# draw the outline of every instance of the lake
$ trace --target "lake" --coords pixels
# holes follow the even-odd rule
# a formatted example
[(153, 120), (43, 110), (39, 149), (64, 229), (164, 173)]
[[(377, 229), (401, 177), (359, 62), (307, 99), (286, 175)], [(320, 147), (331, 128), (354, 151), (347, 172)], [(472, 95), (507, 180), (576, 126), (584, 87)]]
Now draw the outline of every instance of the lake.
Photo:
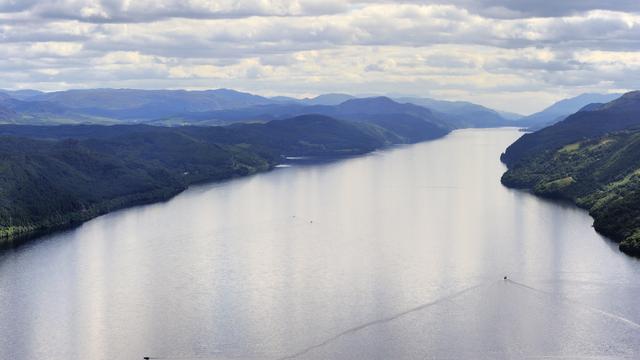
[(384, 150), (356, 158), (317, 164), (300, 164), (228, 182), (196, 186), (167, 202), (118, 211), (98, 218), (72, 230), (48, 236), (0, 255), (0, 359), (140, 359), (144, 356), (167, 359), (373, 359), (589, 357), (638, 358), (640, 351), (640, 262), (619, 252), (616, 245), (594, 232), (589, 214), (570, 205), (540, 199), (502, 186), (499, 180), (505, 170), (498, 155), (522, 134), (515, 129), (459, 130), (439, 140)]

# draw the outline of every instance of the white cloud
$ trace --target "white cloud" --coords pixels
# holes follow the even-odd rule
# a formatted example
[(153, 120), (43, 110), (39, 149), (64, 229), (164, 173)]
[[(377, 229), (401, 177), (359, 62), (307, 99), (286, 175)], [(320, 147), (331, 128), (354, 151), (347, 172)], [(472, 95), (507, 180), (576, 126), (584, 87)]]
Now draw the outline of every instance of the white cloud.
[(252, 0), (248, 1), (168, 0), (157, 1), (95, 0), (0, 1), (0, 87), (53, 89), (64, 87), (212, 88), (222, 86), (272, 94), (285, 93), (290, 95), (326, 92), (408, 93), (474, 100), (511, 110), (532, 111), (541, 104), (530, 104), (531, 93), (546, 94), (543, 98), (571, 95), (584, 91), (602, 91), (633, 88), (640, 80), (640, 20), (637, 1), (604, 2), (568, 0), (540, 5), (540, 1), (461, 0), (447, 1), (388, 1)]

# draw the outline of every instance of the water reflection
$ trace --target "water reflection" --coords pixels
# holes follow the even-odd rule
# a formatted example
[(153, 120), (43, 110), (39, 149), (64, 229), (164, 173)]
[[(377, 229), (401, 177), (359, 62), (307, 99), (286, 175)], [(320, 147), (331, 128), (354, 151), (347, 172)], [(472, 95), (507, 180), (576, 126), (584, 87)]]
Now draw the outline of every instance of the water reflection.
[[(500, 152), (520, 135), (515, 129), (457, 131), (443, 139), (336, 162), (281, 168), (267, 174), (222, 183), (195, 187), (168, 202), (121, 211), (98, 218), (78, 228), (20, 248), (0, 256), (0, 359), (125, 359), (145, 356), (225, 358), (280, 358), (323, 343), (299, 356), (310, 359), (404, 359), (450, 357), (484, 358), (540, 356), (632, 356), (640, 351), (640, 332), (631, 325), (589, 309), (598, 309), (640, 323), (640, 310), (634, 303), (640, 295), (640, 263), (619, 253), (612, 244), (592, 231), (591, 220), (583, 211), (502, 187), (498, 180), (504, 169), (498, 160)], [(539, 292), (501, 280), (504, 273)], [(566, 299), (580, 300), (580, 306)]]

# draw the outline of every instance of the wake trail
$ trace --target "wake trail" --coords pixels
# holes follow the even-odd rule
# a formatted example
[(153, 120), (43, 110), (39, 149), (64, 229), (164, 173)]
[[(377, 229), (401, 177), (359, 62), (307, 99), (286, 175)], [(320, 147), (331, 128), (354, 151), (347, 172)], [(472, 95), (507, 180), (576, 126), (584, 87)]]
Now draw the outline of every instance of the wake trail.
[[(320, 342), (307, 347), (292, 354), (277, 358), (274, 360), (288, 360), (297, 358), (314, 350), (325, 346), (341, 338), (367, 328), (378, 325), (388, 323), (409, 314), (423, 310), (441, 303), (447, 301), (451, 300), (481, 287), (497, 284), (499, 282), (503, 282), (514, 285), (533, 292), (547, 296), (556, 296), (565, 302), (579, 306), (612, 319), (620, 321), (636, 329), (640, 330), (640, 324), (633, 321), (620, 315), (610, 312), (579, 302), (558, 294), (533, 287), (523, 283), (509, 279), (487, 282), (468, 287), (446, 296), (439, 298), (435, 300), (383, 318), (364, 323), (360, 325), (347, 329)], [(186, 357), (149, 357), (149, 359), (210, 359), (208, 358)]]
[[(571, 299), (567, 297), (559, 295), (560, 298), (566, 302), (583, 307), (592, 311), (613, 319), (620, 321), (636, 329), (640, 329), (640, 324), (633, 321), (620, 315), (603, 310)], [(547, 291), (535, 288), (531, 286), (509, 279), (505, 280), (505, 281), (514, 285), (549, 296), (559, 296), (552, 292)]]
[(384, 318), (361, 324), (361, 325), (347, 329), (321, 342), (303, 349), (295, 353), (278, 358), (275, 360), (287, 360), (296, 358), (318, 348), (325, 346), (334, 341), (340, 338), (359, 331), (366, 328), (377, 325), (387, 323), (409, 314), (425, 309), (443, 302), (451, 300), (473, 290), (488, 285), (496, 283), (494, 282), (488, 283), (490, 284), (485, 283), (472, 286), (438, 299), (401, 312)]

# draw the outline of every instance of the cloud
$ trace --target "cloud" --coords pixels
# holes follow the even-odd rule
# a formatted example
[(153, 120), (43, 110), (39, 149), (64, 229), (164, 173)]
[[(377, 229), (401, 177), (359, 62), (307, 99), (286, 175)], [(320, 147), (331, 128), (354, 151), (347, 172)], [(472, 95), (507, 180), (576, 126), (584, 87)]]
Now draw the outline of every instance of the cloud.
[(433, 0), (429, 1), (417, 0), (381, 0), (377, 1), (371, 0), (356, 0), (352, 3), (369, 4), (375, 3), (390, 4), (417, 4), (422, 5), (441, 4), (454, 5), (457, 7), (466, 9), (471, 12), (485, 17), (507, 19), (538, 17), (561, 17), (574, 15), (594, 10), (605, 10), (621, 12), (636, 13), (640, 12), (640, 2), (633, 0), (619, 0), (613, 1), (591, 0), (567, 0), (551, 1), (529, 0)]
[(271, 94), (306, 95), (324, 92), (433, 94), (458, 99), (487, 101), (488, 105), (529, 111), (525, 100), (534, 93), (560, 97), (584, 91), (603, 91), (634, 88), (640, 73), (640, 2), (623, 0), (614, 2), (566, 0), (557, 2), (482, 0), (422, 1), (214, 0), (75, 0), (17, 1), (0, 0), (0, 87), (56, 89), (71, 87), (209, 88), (222, 86)]
[(12, 13), (25, 11), (45, 19), (66, 19), (98, 23), (112, 22), (117, 23), (151, 22), (171, 18), (213, 19), (220, 18), (238, 18), (256, 16), (314, 16), (349, 12), (350, 9), (378, 4), (396, 5), (401, 4), (426, 5), (435, 5), (439, 4), (452, 5), (486, 17), (509, 19), (533, 17), (560, 17), (573, 15), (594, 10), (606, 10), (633, 13), (640, 12), (640, 2), (633, 0), (604, 1), (600, 0), (566, 0), (550, 2), (542, 2), (538, 0), (436, 0), (429, 1), (415, 0), (385, 0), (343, 0), (184, 0), (7, 0), (0, 0), (0, 12)]
[(605, 10), (627, 12), (640, 12), (640, 2), (633, 0), (619, 0), (613, 1), (591, 0), (572, 0), (550, 1), (528, 0), (482, 0), (476, 1), (462, 0), (457, 3), (472, 10), (484, 15), (502, 18), (533, 17), (559, 17), (577, 14), (594, 10)]
[(0, 12), (5, 12), (10, 13), (23, 11), (31, 8), (39, 2), (36, 0), (0, 0)]
[(393, 59), (389, 58), (385, 58), (387, 59), (377, 61), (377, 62), (365, 66), (364, 70), (368, 72), (383, 72), (392, 71), (396, 69), (397, 67), (397, 62)]
[(34, 1), (0, 0), (0, 12), (15, 12), (26, 11), (42, 19), (59, 19), (74, 20), (92, 23), (128, 23), (151, 22), (171, 18), (211, 19), (222, 18), (239, 18), (255, 16), (294, 16), (330, 14), (343, 11), (346, 7), (346, 3), (334, 0), (159, 0), (58, 0)]

